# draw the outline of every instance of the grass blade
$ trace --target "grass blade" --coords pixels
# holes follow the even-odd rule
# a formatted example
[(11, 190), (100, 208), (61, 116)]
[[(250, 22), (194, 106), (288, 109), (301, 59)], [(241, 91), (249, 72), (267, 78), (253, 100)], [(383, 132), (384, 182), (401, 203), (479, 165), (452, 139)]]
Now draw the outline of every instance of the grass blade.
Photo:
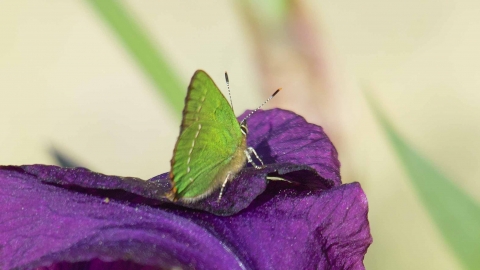
[(121, 41), (128, 51), (137, 62), (143, 70), (145, 74), (151, 78), (159, 93), (166, 99), (166, 103), (170, 105), (176, 112), (181, 112), (183, 107), (185, 91), (184, 87), (173, 68), (156, 47), (148, 35), (136, 21), (124, 6), (122, 6), (123, 1), (107, 0), (87, 0), (95, 9), (106, 24), (108, 24)]
[(372, 98), (368, 97), (369, 103), (387, 136), (401, 162), (406, 170), (412, 183), (436, 225), (447, 242), (454, 252), (461, 263), (468, 269), (480, 269), (480, 208), (477, 202), (457, 186), (425, 158), (419, 154), (416, 150), (401, 138), (379, 108)]
[(80, 163), (76, 161), (62, 151), (55, 147), (56, 146), (51, 146), (50, 149), (50, 154), (54, 159), (59, 166), (69, 168), (79, 167), (83, 167)]

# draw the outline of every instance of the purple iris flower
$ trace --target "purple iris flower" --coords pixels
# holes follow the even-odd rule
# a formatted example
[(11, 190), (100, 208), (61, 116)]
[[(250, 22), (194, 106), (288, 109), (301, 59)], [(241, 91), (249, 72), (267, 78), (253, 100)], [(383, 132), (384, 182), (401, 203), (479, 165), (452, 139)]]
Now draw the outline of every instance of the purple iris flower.
[(363, 258), (372, 240), (367, 216), (368, 210), (367, 199), (358, 183), (341, 184), (337, 152), (321, 127), (308, 123), (301, 117), (289, 111), (276, 109), (256, 112), (248, 121), (249, 130), (248, 145), (254, 147), (267, 166), (259, 170), (247, 166), (226, 187), (221, 201), (217, 202), (218, 191), (201, 201), (188, 205), (168, 202), (163, 196), (170, 188), (168, 174), (163, 174), (146, 181), (131, 177), (108, 176), (81, 168), (64, 168), (46, 165), (0, 166), (0, 269), (364, 269)]

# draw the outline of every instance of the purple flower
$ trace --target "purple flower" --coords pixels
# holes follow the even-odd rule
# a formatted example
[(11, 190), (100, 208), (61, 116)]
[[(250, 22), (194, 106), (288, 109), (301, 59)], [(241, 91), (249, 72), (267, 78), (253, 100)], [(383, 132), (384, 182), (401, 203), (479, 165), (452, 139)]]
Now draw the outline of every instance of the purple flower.
[[(363, 258), (372, 240), (367, 217), (368, 208), (366, 197), (358, 183), (341, 185), (336, 149), (320, 127), (307, 123), (303, 118), (288, 111), (276, 109), (258, 112), (248, 120), (249, 130), (248, 144), (253, 147), (268, 166), (260, 171), (247, 166), (227, 186), (222, 200), (217, 203), (218, 192), (193, 205), (179, 205), (166, 201), (162, 195), (171, 188), (166, 173), (145, 181), (129, 177), (108, 176), (80, 168), (69, 169), (46, 165), (0, 166), (0, 269), (158, 269), (275, 269), (364, 269)], [(277, 181), (266, 181), (265, 177), (285, 179)]]

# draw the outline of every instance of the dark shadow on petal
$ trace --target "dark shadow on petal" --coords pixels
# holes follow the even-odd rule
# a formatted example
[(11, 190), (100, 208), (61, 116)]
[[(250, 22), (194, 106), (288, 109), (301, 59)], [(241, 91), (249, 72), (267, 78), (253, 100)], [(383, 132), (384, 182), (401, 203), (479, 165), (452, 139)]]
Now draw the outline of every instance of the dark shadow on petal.
[(101, 174), (102, 173), (93, 172), (85, 168), (64, 168), (56, 166), (46, 165), (25, 165), (19, 167), (26, 173), (36, 177), (40, 180), (46, 183), (55, 184), (59, 186), (70, 188), (78, 187), (88, 189), (98, 189), (102, 191), (122, 190), (150, 199), (155, 199), (161, 201), (167, 201), (164, 195), (171, 189), (170, 182), (165, 179), (162, 181), (145, 181), (141, 179), (133, 177), (124, 177)]
[(252, 201), (265, 191), (268, 182), (266, 178), (270, 176), (279, 177), (287, 181), (279, 180), (289, 186), (298, 186), (304, 189), (327, 189), (333, 187), (332, 183), (319, 176), (315, 170), (309, 166), (286, 163), (280, 164), (271, 164), (261, 169), (257, 169), (250, 167), (245, 168), (239, 172), (233, 180), (227, 183), (221, 200), (218, 201), (220, 190), (216, 190), (206, 198), (196, 202), (188, 203), (177, 202), (176, 204), (195, 209), (207, 211), (216, 215), (225, 216), (232, 215), (239, 212), (250, 205)]
[(125, 261), (123, 260), (110, 262), (106, 262), (99, 259), (94, 259), (87, 262), (77, 262), (73, 263), (69, 262), (62, 262), (56, 263), (47, 267), (40, 267), (35, 270), (163, 270), (158, 267), (141, 265), (130, 261)]
[(265, 164), (274, 164), (276, 161), (274, 157), (272, 156), (272, 152), (267, 140), (261, 140), (259, 144), (255, 146), (255, 149), (257, 153)]

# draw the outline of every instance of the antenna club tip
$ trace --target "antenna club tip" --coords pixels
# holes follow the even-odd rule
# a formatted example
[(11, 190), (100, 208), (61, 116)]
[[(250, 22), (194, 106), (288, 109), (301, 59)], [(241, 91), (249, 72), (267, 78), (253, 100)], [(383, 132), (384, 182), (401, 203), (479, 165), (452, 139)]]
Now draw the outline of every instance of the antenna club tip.
[(281, 88), (277, 89), (272, 95), (271, 98), (272, 98), (279, 93), (282, 89), (283, 88)]

